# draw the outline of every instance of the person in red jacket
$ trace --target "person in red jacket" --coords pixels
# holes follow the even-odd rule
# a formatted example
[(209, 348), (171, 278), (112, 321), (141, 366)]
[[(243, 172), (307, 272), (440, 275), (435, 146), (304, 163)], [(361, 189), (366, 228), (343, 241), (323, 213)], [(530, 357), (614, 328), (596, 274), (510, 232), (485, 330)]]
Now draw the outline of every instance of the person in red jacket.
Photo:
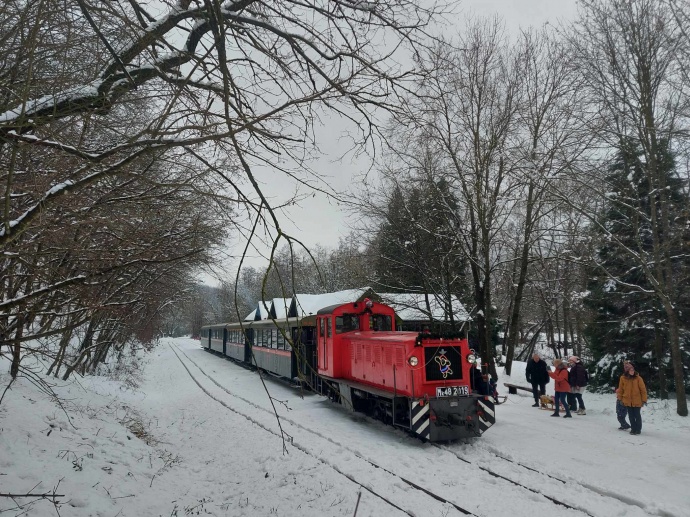
[(566, 411), (564, 418), (572, 418), (567, 400), (567, 396), (570, 391), (570, 386), (568, 382), (568, 372), (566, 364), (560, 359), (555, 359), (553, 363), (556, 370), (553, 372), (549, 370), (548, 375), (555, 380), (555, 398), (554, 402), (555, 410), (551, 417), (559, 417), (560, 402), (562, 403)]

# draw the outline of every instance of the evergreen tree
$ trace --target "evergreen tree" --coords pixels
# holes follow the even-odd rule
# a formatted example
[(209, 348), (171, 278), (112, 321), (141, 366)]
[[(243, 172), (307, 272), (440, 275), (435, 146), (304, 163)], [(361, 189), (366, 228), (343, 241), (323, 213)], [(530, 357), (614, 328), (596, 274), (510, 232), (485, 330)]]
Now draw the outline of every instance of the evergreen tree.
[[(654, 293), (648, 277), (639, 260), (633, 260), (630, 254), (622, 252), (623, 247), (634, 250), (642, 260), (652, 260), (651, 211), (655, 205), (655, 191), (651, 188), (644, 171), (644, 154), (636, 142), (630, 140), (623, 142), (609, 169), (607, 180), (610, 189), (599, 222), (595, 227), (595, 240), (600, 242), (588, 287), (589, 293), (585, 302), (595, 316), (586, 331), (597, 363), (597, 383), (607, 387), (617, 381), (623, 359), (633, 360), (652, 390), (659, 391), (663, 397), (667, 394), (667, 378), (672, 378), (670, 367), (666, 314)], [(679, 280), (687, 276), (689, 261), (681, 249), (687, 248), (687, 198), (681, 181), (676, 174), (674, 157), (665, 143), (657, 159), (665, 176), (670, 199), (669, 224), (672, 234), (662, 237), (673, 249)], [(686, 307), (679, 306), (682, 328), (687, 332), (689, 327)], [(687, 307), (687, 294), (677, 300)]]
[(452, 224), (453, 219), (450, 215), (456, 208), (457, 203), (446, 182), (423, 178), (420, 182), (411, 184), (404, 193), (398, 185), (394, 188), (385, 212), (385, 220), (381, 223), (370, 252), (375, 257), (374, 261), (377, 281), (375, 288), (380, 291), (419, 292), (434, 295), (445, 303), (445, 312), (451, 326), (456, 326), (452, 309), (452, 300), (456, 297), (461, 298), (465, 288), (463, 259)]

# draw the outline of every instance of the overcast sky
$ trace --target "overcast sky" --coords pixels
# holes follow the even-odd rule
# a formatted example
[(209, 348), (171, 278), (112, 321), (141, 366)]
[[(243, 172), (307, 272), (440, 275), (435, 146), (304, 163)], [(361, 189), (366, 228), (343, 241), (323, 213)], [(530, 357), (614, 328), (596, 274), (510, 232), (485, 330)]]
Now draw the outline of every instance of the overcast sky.
[[(461, 29), (467, 14), (485, 18), (497, 14), (505, 20), (506, 26), (511, 33), (516, 32), (522, 27), (539, 27), (546, 23), (555, 24), (573, 19), (576, 13), (577, 0), (465, 0), (460, 4), (458, 20), (448, 20), (450, 28), (455, 24)], [(329, 247), (336, 247), (339, 237), (346, 235), (356, 221), (334, 200), (316, 192), (315, 197), (311, 197), (284, 213), (284, 227), (310, 247), (319, 244)], [(316, 128), (323, 157), (311, 166), (316, 172), (338, 191), (345, 192), (356, 190), (357, 178), (372, 166), (366, 157), (355, 158), (349, 155), (343, 161), (337, 161), (348, 148), (348, 140), (342, 136), (347, 129), (341, 120), (324, 121), (323, 127)], [(268, 170), (261, 170), (259, 175), (265, 193), (276, 205), (291, 195), (295, 189), (294, 181)], [(263, 268), (268, 263), (255, 252), (246, 258), (245, 264)], [(233, 257), (241, 251), (240, 244), (236, 243), (231, 247)], [(308, 193), (308, 189), (301, 187), (301, 193)], [(225, 265), (231, 265), (231, 259)]]

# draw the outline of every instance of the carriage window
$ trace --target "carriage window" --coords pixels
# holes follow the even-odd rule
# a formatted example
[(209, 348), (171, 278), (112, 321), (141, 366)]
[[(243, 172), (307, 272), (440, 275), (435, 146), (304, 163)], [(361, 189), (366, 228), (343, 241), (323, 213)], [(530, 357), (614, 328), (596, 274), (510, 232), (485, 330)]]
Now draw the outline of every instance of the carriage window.
[(370, 316), (369, 324), (371, 330), (378, 331), (392, 331), (392, 320), (391, 316), (379, 314), (374, 314)]
[(359, 316), (352, 314), (345, 314), (342, 316), (337, 316), (335, 319), (336, 330), (336, 334), (354, 331), (355, 330), (359, 330)]
[(327, 318), (326, 321), (326, 327), (327, 337), (329, 337), (329, 339), (332, 335), (331, 318)]
[(278, 329), (277, 332), (277, 348), (280, 349), (286, 349), (286, 342), (284, 337), (280, 329)]
[(320, 330), (319, 335), (320, 337), (324, 337), (325, 335), (325, 320), (326, 319), (322, 318), (320, 320)]

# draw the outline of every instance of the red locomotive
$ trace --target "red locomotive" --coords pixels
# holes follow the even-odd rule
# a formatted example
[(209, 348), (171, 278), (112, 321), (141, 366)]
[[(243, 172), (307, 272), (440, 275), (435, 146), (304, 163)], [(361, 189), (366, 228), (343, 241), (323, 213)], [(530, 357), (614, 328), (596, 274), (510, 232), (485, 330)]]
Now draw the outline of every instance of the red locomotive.
[(330, 306), (304, 318), (290, 317), (283, 320), (268, 320), (209, 326), (202, 328), (202, 339), (208, 350), (291, 379), (311, 377), (310, 385), (353, 410), (360, 411), (429, 441), (443, 441), (479, 436), (495, 423), (493, 396), (474, 394), (471, 379), (479, 373), (473, 370), (476, 358), (466, 339), (422, 333), (395, 331), (395, 312), (390, 306), (366, 300)]
[(474, 395), (471, 389), (471, 370), (476, 358), (466, 339), (440, 337), (412, 332), (398, 332), (394, 331), (395, 313), (391, 307), (366, 301), (327, 307), (319, 311), (316, 318), (318, 359), (318, 374), (337, 385), (341, 402), (355, 410), (370, 414), (395, 426), (407, 429), (419, 437), (432, 441), (451, 440), (464, 437), (479, 436), (495, 422), (493, 397)]

